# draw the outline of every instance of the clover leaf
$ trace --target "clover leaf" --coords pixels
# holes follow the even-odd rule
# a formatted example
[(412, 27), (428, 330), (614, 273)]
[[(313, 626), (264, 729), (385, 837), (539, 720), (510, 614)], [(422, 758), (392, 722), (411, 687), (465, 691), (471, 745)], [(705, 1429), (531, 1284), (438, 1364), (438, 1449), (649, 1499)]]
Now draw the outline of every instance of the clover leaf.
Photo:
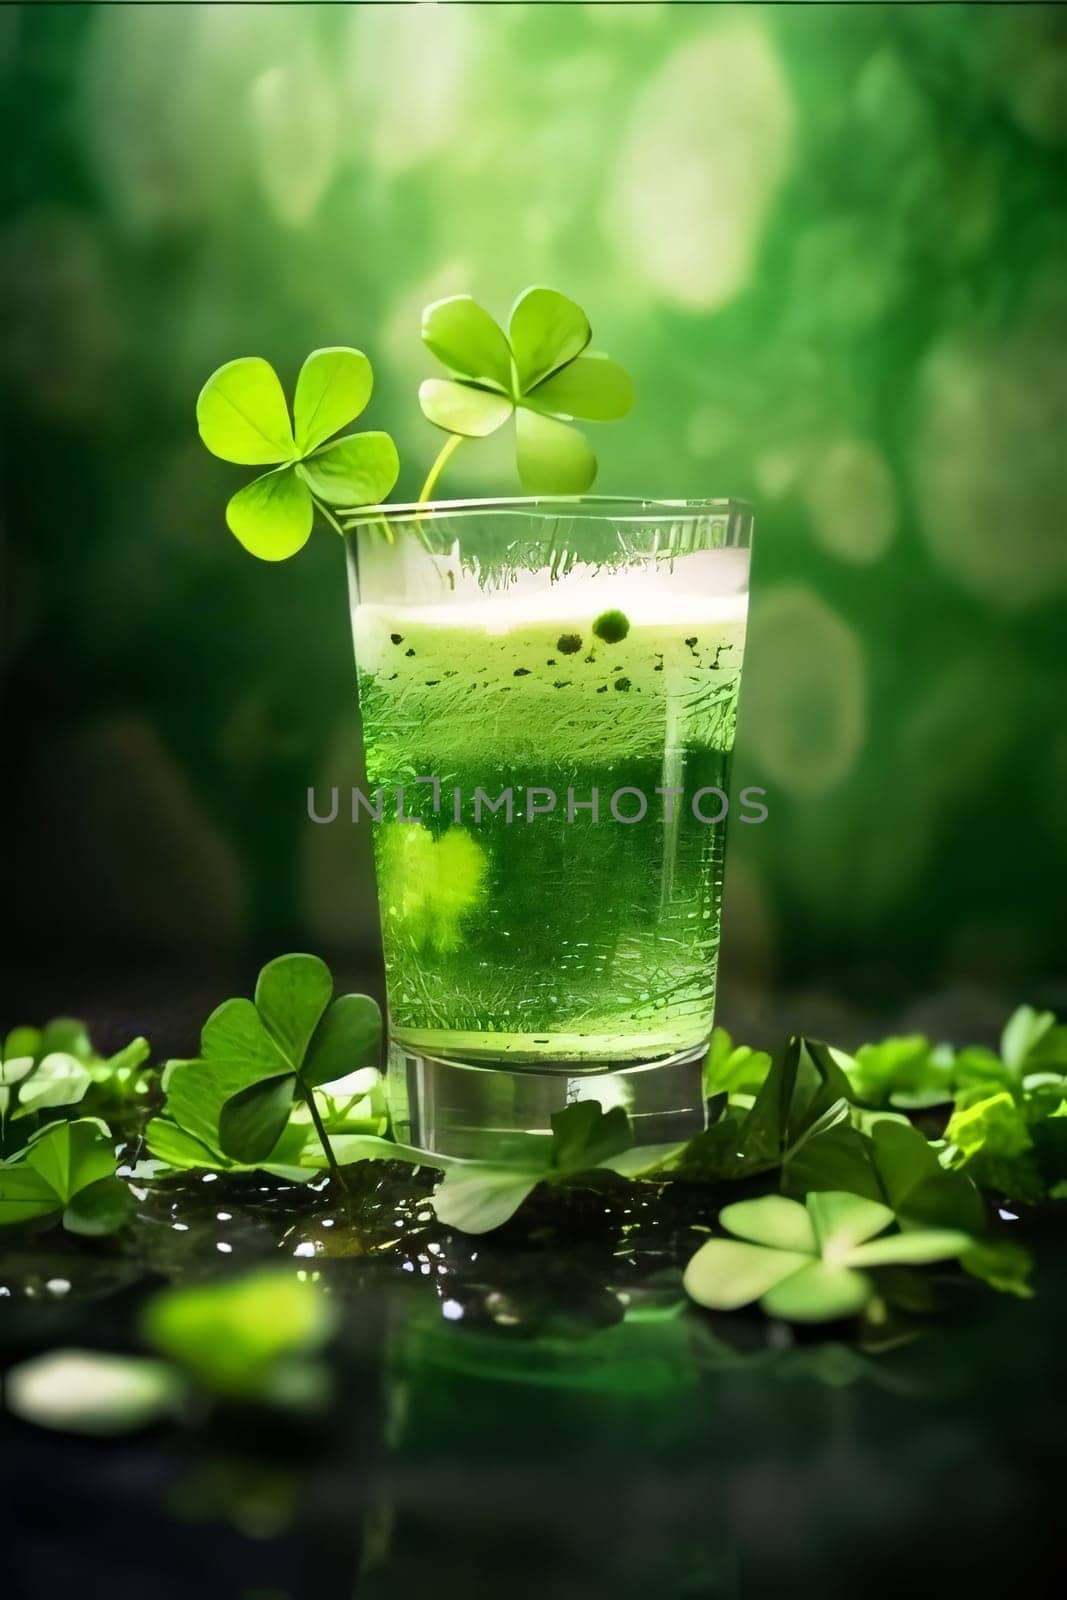
[(307, 1130), (290, 1127), (290, 1115), (298, 1098), (304, 1102), (331, 1171), (337, 1174), (337, 1162), (312, 1091), (320, 1084), (333, 1084), (378, 1063), (381, 1047), (381, 1015), (374, 1000), (354, 993), (333, 999), (333, 981), (326, 963), (311, 955), (290, 954), (267, 963), (259, 974), (254, 1000), (238, 998), (224, 1002), (209, 1017), (202, 1028), (199, 1058), (169, 1064), (163, 1079), (169, 1117), (153, 1119), (145, 1133), (151, 1151), (171, 1166), (258, 1165), (289, 1175), (308, 1176), (301, 1161)]
[(683, 1279), (688, 1293), (699, 1304), (713, 1310), (730, 1311), (758, 1301), (766, 1314), (797, 1322), (821, 1322), (859, 1314), (875, 1296), (875, 1285), (867, 1270), (890, 1265), (931, 1263), (961, 1256), (973, 1243), (967, 1234), (953, 1230), (923, 1229), (886, 1233), (896, 1217), (888, 1206), (844, 1192), (829, 1191), (809, 1195), (804, 1205), (774, 1194), (725, 1206), (718, 1221), (734, 1238), (708, 1240), (689, 1261)]
[(140, 1069), (150, 1052), (147, 1042), (138, 1037), (107, 1059), (94, 1050), (84, 1023), (76, 1019), (59, 1016), (41, 1027), (18, 1026), (7, 1034), (0, 1063), (0, 1157), (26, 1141), (28, 1119), (38, 1120), (40, 1113), (78, 1105), (91, 1112), (109, 1114), (113, 1102), (120, 1109), (126, 1096), (144, 1091), (148, 1085)]
[(79, 1348), (58, 1348), (35, 1355), (13, 1367), (6, 1376), (4, 1398), (9, 1412), (41, 1428), (91, 1436), (107, 1437), (129, 1433), (154, 1424), (178, 1411), (184, 1390), (178, 1375), (162, 1361)]
[(922, 1035), (892, 1037), (880, 1043), (865, 1045), (859, 1048), (854, 1059), (845, 1064), (857, 1098), (875, 1106), (887, 1104), (906, 1110), (924, 1109), (951, 1102), (954, 1079), (954, 1052), (945, 1045), (934, 1046)]
[(93, 1234), (114, 1231), (125, 1219), (131, 1206), (126, 1185), (116, 1177), (116, 1160), (108, 1126), (94, 1117), (51, 1123), (33, 1135), (25, 1149), (0, 1166), (0, 1224), (11, 1224), (62, 1213), (64, 1226), (71, 1232)]
[(307, 1365), (329, 1336), (335, 1321), (328, 1299), (315, 1284), (281, 1268), (265, 1268), (228, 1281), (165, 1289), (148, 1303), (141, 1315), (140, 1329), (147, 1342), (196, 1381), (200, 1387), (222, 1398), (279, 1402), (306, 1398), (316, 1390), (318, 1373)]
[(7, 1124), (35, 1115), (38, 1111), (76, 1103), (84, 1097), (92, 1081), (88, 1068), (66, 1045), (84, 1043), (84, 1053), (88, 1053), (88, 1040), (81, 1025), (67, 1019), (58, 1019), (42, 1031), (27, 1027), (14, 1028), (6, 1037), (0, 1069), (0, 1150), (10, 1135)]
[(467, 1233), (479, 1234), (493, 1230), (509, 1220), (540, 1182), (561, 1183), (601, 1165), (616, 1170), (649, 1167), (666, 1152), (656, 1149), (632, 1149), (632, 1135), (625, 1112), (617, 1107), (604, 1114), (598, 1101), (577, 1101), (551, 1116), (551, 1137), (533, 1139), (507, 1163), (472, 1160), (452, 1160), (432, 1202), (439, 1222)]
[[(732, 1097), (723, 1117), (687, 1144), (671, 1169), (686, 1178), (723, 1180), (754, 1176), (781, 1166), (801, 1148), (802, 1142), (848, 1118), (850, 1089), (840, 1054), (822, 1043), (792, 1035), (785, 1050), (771, 1064), (753, 1099), (748, 1093)], [(754, 1082), (762, 1064), (751, 1064)], [(744, 1057), (738, 1065), (745, 1068)]]
[(605, 356), (587, 351), (592, 334), (589, 322), (581, 307), (555, 290), (533, 286), (521, 293), (511, 310), (507, 335), (485, 309), (466, 294), (437, 301), (423, 312), (422, 339), (449, 372), (449, 377), (425, 379), (419, 390), (420, 405), (428, 420), (451, 435), (430, 473), (420, 498), (428, 500), (441, 467), (461, 438), (485, 438), (515, 417), (517, 469), (523, 486), (530, 493), (572, 495), (587, 491), (596, 476), (597, 461), (583, 434), (570, 425), (573, 420), (606, 421), (624, 417), (633, 405), (633, 384), (627, 372)]
[(310, 535), (316, 509), (337, 532), (341, 531), (332, 510), (380, 503), (391, 490), (399, 473), (398, 453), (390, 436), (382, 431), (348, 434), (334, 440), (330, 437), (360, 414), (370, 398), (373, 380), (370, 362), (362, 352), (345, 346), (314, 350), (305, 360), (297, 380), (291, 421), (280, 379), (270, 363), (259, 357), (242, 357), (224, 364), (208, 379), (197, 398), (196, 413), (201, 440), (214, 455), (232, 463), (272, 468), (232, 496), (225, 511), (228, 526), (245, 549), (264, 560), (283, 561), (301, 549)]

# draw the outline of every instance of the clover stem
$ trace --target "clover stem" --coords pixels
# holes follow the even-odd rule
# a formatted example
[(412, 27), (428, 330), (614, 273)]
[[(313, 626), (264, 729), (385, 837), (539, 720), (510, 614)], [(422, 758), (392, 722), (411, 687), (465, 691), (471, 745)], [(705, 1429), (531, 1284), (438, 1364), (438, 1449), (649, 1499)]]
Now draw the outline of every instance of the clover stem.
[(438, 479), (450, 457), (462, 442), (465, 436), (460, 434), (450, 434), (432, 465), (418, 497), (418, 503), (423, 504), (430, 500)]
[(307, 1105), (319, 1140), (323, 1148), (332, 1177), (336, 1180), (342, 1192), (346, 1191), (347, 1186), (336, 1158), (314, 1099), (314, 1090), (310, 1087), (302, 1085), (303, 1096)]
[(343, 537), (344, 532), (343, 528), (325, 503), (312, 492), (311, 497), (313, 504), (337, 533)]

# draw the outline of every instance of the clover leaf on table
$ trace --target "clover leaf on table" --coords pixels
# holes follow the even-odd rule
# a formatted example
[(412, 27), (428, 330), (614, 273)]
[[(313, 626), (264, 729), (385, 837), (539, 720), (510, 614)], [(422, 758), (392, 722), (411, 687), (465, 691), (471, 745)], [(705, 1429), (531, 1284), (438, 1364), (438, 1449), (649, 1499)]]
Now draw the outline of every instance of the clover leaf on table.
[(201, 440), (214, 455), (235, 464), (271, 467), (231, 497), (226, 509), (227, 524), (244, 548), (264, 560), (281, 561), (300, 551), (310, 535), (316, 510), (339, 532), (334, 510), (377, 504), (393, 489), (400, 467), (392, 437), (381, 431), (330, 437), (360, 414), (370, 398), (373, 380), (370, 362), (360, 350), (334, 346), (310, 353), (297, 378), (292, 421), (279, 378), (270, 363), (259, 357), (244, 357), (225, 363), (204, 383), (195, 411)]
[(721, 1311), (738, 1309), (757, 1301), (768, 1315), (799, 1322), (822, 1322), (855, 1315), (863, 1311), (875, 1296), (876, 1286), (868, 1271), (890, 1265), (923, 1264), (959, 1257), (973, 1244), (970, 1236), (957, 1230), (923, 1229), (886, 1233), (896, 1217), (888, 1206), (844, 1192), (828, 1191), (809, 1195), (804, 1204), (774, 1194), (725, 1206), (719, 1215), (720, 1223), (734, 1238), (714, 1238), (703, 1244), (685, 1268), (684, 1284), (691, 1297), (705, 1308)]
[(310, 1176), (305, 1158), (306, 1129), (289, 1125), (296, 1100), (303, 1100), (327, 1162), (336, 1175), (338, 1162), (313, 1094), (318, 1085), (336, 1083), (379, 1062), (382, 1033), (380, 1011), (371, 997), (352, 994), (333, 999), (333, 981), (327, 964), (312, 955), (290, 954), (267, 963), (259, 974), (254, 999), (236, 998), (224, 1002), (209, 1017), (202, 1028), (200, 1056), (194, 1060), (170, 1063), (164, 1076), (167, 1116), (150, 1122), (145, 1134), (152, 1154), (172, 1166), (260, 1166), (287, 1176)]
[(58, 1019), (42, 1031), (27, 1027), (14, 1028), (6, 1037), (0, 1071), (0, 1125), (29, 1117), (41, 1110), (78, 1103), (93, 1082), (86, 1065), (68, 1046), (73, 1042), (70, 1030), (83, 1025)]
[(0, 1224), (11, 1224), (60, 1214), (68, 1231), (92, 1235), (111, 1232), (125, 1220), (130, 1208), (129, 1190), (116, 1175), (116, 1159), (108, 1125), (93, 1117), (51, 1123), (36, 1132), (22, 1151), (0, 1165)]
[(507, 334), (484, 308), (466, 294), (437, 301), (423, 312), (422, 339), (449, 372), (449, 377), (425, 379), (418, 392), (422, 411), (431, 423), (452, 435), (431, 471), (420, 498), (428, 499), (442, 465), (461, 438), (484, 438), (515, 418), (517, 467), (522, 484), (529, 493), (571, 495), (587, 491), (596, 476), (597, 460), (583, 434), (570, 425), (573, 420), (606, 421), (623, 417), (633, 406), (633, 381), (618, 364), (587, 349), (592, 335), (589, 321), (580, 307), (556, 290), (531, 286), (520, 295), (511, 310)]

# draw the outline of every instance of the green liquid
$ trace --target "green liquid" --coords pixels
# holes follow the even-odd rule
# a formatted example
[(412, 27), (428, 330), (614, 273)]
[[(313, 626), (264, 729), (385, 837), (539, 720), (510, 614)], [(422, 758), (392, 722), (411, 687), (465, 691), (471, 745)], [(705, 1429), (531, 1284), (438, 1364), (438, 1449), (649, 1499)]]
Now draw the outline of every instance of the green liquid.
[[(393, 1037), (407, 1047), (461, 1060), (583, 1063), (650, 1060), (701, 1044), (711, 1030), (719, 940), (724, 827), (697, 821), (690, 802), (699, 789), (727, 789), (744, 634), (743, 601), (695, 604), (691, 615), (631, 621), (625, 638), (609, 644), (593, 635), (593, 614), (510, 619), (489, 601), (475, 607), (360, 607), (355, 624), (368, 778), (384, 791), (384, 813), (374, 836)], [(648, 802), (641, 821), (619, 822), (609, 805), (621, 789), (636, 789)], [(514, 820), (484, 807), (475, 821), (475, 790), (494, 800), (511, 788)], [(527, 790), (554, 790), (556, 810), (527, 819)], [(568, 822), (568, 790), (585, 803), (599, 791), (599, 821), (581, 807)], [(618, 795), (621, 816), (639, 813), (639, 795)], [(659, 788), (681, 789), (670, 821)], [(699, 801), (707, 818), (722, 808), (717, 795)], [(440, 809), (435, 813), (433, 788), (416, 777), (440, 778)], [(407, 821), (395, 819), (396, 789), (403, 790)]]

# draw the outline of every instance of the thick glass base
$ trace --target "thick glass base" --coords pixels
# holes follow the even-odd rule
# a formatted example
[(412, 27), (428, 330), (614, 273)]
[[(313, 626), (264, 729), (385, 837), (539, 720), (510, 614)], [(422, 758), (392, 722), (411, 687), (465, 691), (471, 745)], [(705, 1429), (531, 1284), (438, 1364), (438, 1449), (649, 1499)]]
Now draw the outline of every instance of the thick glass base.
[(577, 1100), (597, 1100), (605, 1111), (620, 1105), (630, 1118), (636, 1145), (669, 1144), (689, 1139), (707, 1126), (701, 1075), (707, 1044), (649, 1063), (545, 1063), (539, 1071), (529, 1066), (513, 1070), (444, 1059), (392, 1042), (389, 1054), (388, 1095), (397, 1140), (424, 1150), (460, 1158), (499, 1159), (519, 1150), (530, 1138), (550, 1135), (552, 1115)]

